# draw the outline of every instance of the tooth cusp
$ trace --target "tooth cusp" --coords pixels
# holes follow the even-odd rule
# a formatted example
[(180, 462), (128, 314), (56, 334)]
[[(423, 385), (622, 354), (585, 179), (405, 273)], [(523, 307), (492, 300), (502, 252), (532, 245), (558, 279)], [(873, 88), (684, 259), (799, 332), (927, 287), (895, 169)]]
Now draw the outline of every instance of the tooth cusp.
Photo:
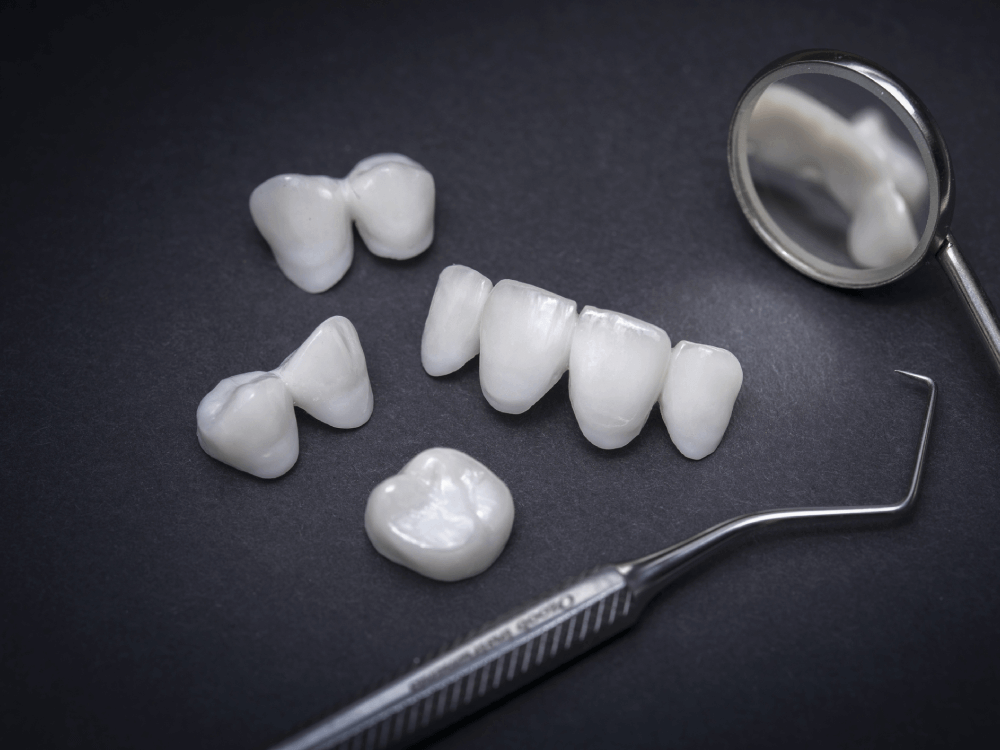
[(200, 445), (208, 455), (235, 468), (265, 479), (278, 477), (287, 472), (297, 460), (299, 449), (297, 428), (291, 396), (282, 381), (272, 373), (251, 372), (224, 379), (202, 399), (197, 410), (197, 436)]
[(849, 226), (847, 247), (851, 258), (859, 265), (866, 268), (881, 268), (906, 259), (917, 245), (918, 239), (912, 218), (904, 199), (891, 183), (884, 181), (874, 186), (863, 199)]
[(250, 211), (255, 224), (271, 248), (280, 269), (291, 281), (304, 290), (313, 293), (325, 291), (339, 281), (350, 267), (353, 257), (353, 237), (350, 217), (340, 181), (328, 177), (285, 174), (270, 178), (255, 189), (250, 197)]
[(375, 549), (390, 560), (425, 576), (444, 581), (456, 581), (482, 573), (496, 560), (508, 540), (514, 519), (514, 507), (511, 493), (503, 482), (484, 465), (460, 451), (444, 448), (432, 448), (421, 453), (409, 462), (400, 473), (380, 483), (370, 494), (365, 514), (365, 529)]
[(444, 269), (439, 276), (423, 331), (421, 346), (421, 361), (426, 372), (433, 376), (442, 376), (456, 371), (480, 352), (480, 323), (484, 306), (493, 286), (490, 280), (475, 270), (461, 265), (453, 265)]
[(739, 361), (730, 351), (720, 348), (681, 340), (672, 350), (660, 401), (661, 413), (671, 439), (680, 452), (689, 459), (699, 460), (714, 452), (720, 443), (730, 420), (734, 404), (742, 385), (743, 375)]
[(197, 410), (197, 438), (208, 455), (236, 468), (262, 478), (273, 478), (286, 473), (297, 460), (299, 449), (294, 407), (298, 406), (326, 424), (341, 428), (358, 427), (367, 421), (373, 410), (373, 397), (364, 356), (356, 330), (347, 318), (335, 316), (319, 325), (306, 341), (272, 372), (253, 372), (226, 378), (203, 398)]
[(504, 413), (519, 414), (527, 410), (551, 388), (568, 368), (570, 348), (577, 317), (575, 302), (534, 286), (511, 280), (502, 280), (496, 285), (486, 301), (480, 326), (480, 383), (485, 397), (494, 408)]
[(589, 306), (581, 312), (574, 331), (569, 364), (569, 395), (576, 419), (585, 437), (596, 446), (605, 449), (617, 449), (627, 444), (639, 434), (661, 392), (671, 351), (670, 337), (660, 328), (630, 316)]
[(291, 281), (304, 290), (313, 293), (325, 292), (343, 277), (353, 261), (353, 219), (363, 240), (374, 254), (393, 259), (409, 259), (426, 250), (433, 240), (434, 226), (435, 190), (433, 176), (418, 163), (400, 154), (378, 154), (360, 161), (343, 181), (325, 176), (285, 174), (270, 178), (256, 188), (250, 196), (250, 212), (256, 226), (273, 251), (280, 269)]
[(346, 317), (334, 316), (321, 323), (303, 344), (287, 358), (274, 372), (285, 382), (295, 404), (317, 419), (331, 426), (343, 429), (356, 428), (367, 422), (373, 410), (373, 396), (364, 355), (356, 329)]

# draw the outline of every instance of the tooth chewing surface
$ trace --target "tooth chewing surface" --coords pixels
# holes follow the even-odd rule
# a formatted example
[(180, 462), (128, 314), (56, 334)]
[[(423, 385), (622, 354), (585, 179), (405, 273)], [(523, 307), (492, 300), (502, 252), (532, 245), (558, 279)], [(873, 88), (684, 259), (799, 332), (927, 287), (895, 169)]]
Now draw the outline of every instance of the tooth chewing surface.
[(506, 485), (484, 465), (464, 453), (448, 448), (432, 448), (421, 453), (409, 462), (400, 473), (380, 483), (371, 493), (365, 513), (365, 530), (376, 550), (390, 560), (431, 578), (444, 581), (454, 581), (480, 574), (496, 560), (509, 538), (514, 516), (512, 497)]

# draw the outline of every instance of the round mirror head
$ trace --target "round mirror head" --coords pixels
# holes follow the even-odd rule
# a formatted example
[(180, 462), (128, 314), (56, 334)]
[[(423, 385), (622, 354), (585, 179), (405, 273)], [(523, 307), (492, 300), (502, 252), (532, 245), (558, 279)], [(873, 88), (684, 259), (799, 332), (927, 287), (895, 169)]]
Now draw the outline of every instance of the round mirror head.
[(806, 275), (832, 285), (857, 289), (880, 285), (899, 278), (916, 268), (930, 249), (937, 249), (949, 229), (953, 186), (945, 145), (924, 107), (904, 85), (868, 61), (837, 51), (811, 51), (782, 58), (764, 69), (744, 91), (731, 122), (729, 138), (729, 170), (740, 205), (756, 232), (780, 257)]

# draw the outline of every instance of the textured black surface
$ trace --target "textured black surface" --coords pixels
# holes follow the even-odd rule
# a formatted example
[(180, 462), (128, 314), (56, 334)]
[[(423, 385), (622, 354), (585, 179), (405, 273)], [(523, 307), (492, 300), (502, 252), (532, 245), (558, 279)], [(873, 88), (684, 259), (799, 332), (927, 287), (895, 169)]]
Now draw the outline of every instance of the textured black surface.
[[(735, 514), (776, 506), (881, 501), (904, 493), (925, 395), (891, 373), (903, 367), (937, 378), (942, 392), (924, 490), (905, 523), (813, 533), (762, 532), (656, 601), (633, 632), (433, 743), (437, 747), (858, 747), (966, 745), (997, 730), (1000, 537), (1000, 385), (942, 272), (932, 263), (893, 287), (856, 294), (823, 287), (785, 267), (751, 232), (731, 192), (724, 153), (728, 121), (742, 88), (759, 68), (781, 54), (808, 47), (839, 47), (877, 60), (921, 95), (947, 138), (958, 182), (954, 234), (993, 300), (1000, 299), (997, 123), (1000, 118), (1000, 9), (987, 3), (498, 3), (424, 2), (180, 10), (167, 3), (154, 16), (110, 5), (64, 14), (39, 1), (2, 7), (2, 179), (0, 183), (0, 679), (3, 747), (262, 748), (415, 657), (599, 563), (645, 554)], [(634, 443), (610, 454), (588, 444), (575, 425), (564, 380), (525, 416), (494, 413), (479, 392), (477, 361), (443, 380), (426, 377), (419, 363), (419, 337), (438, 272), (449, 263), (466, 263), (495, 280), (512, 278), (654, 322), (673, 336), (727, 347), (739, 356), (746, 376), (729, 431), (715, 456), (691, 463), (676, 452), (657, 413)], [(407, 263), (383, 262), (359, 245), (352, 270), (328, 293), (310, 296), (285, 280), (248, 216), (252, 187), (280, 171), (343, 176), (360, 158), (386, 149), (405, 153), (430, 168), (438, 185), (437, 236), (429, 252)], [(300, 413), (301, 458), (283, 479), (260, 481), (207, 458), (194, 438), (197, 402), (223, 376), (276, 366), (323, 318), (349, 316), (360, 333), (376, 398), (371, 422), (354, 432), (333, 430)], [(436, 444), (460, 449), (490, 465), (514, 493), (518, 517), (507, 550), (486, 574), (450, 586), (426, 580), (377, 556), (362, 531), (367, 493), (419, 451)]]

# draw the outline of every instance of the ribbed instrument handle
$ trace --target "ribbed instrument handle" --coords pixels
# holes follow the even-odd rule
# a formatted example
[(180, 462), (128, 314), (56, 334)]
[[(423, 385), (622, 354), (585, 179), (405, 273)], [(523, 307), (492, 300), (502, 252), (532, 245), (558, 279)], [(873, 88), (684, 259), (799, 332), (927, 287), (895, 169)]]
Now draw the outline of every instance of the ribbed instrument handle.
[(598, 569), (530, 605), (524, 606), (462, 639), (354, 703), (275, 746), (271, 750), (315, 750), (387, 748), (408, 744), (435, 732), (528, 683), (634, 624), (640, 609), (627, 582), (615, 565)]

